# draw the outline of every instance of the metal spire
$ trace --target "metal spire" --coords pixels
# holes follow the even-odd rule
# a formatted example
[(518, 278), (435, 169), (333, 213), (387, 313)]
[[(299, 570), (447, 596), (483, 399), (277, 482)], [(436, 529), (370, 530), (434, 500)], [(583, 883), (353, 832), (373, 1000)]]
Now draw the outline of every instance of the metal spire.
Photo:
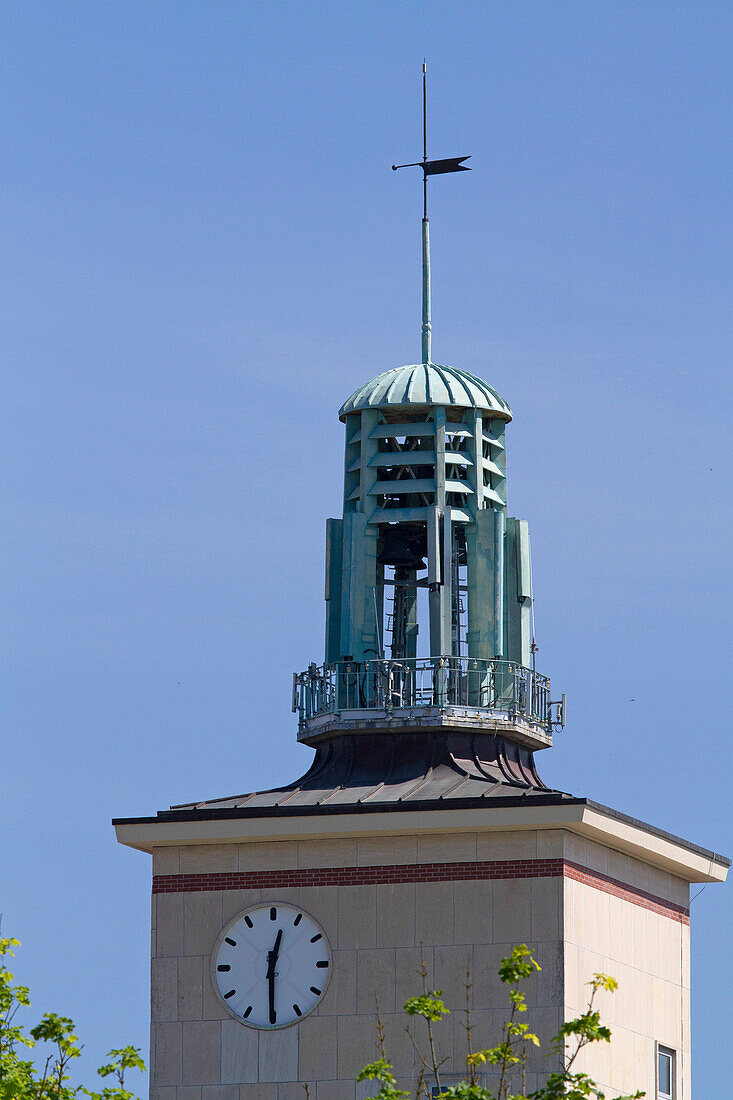
[(427, 157), (427, 65), (423, 60), (422, 100), (423, 110), (423, 161), (400, 165), (392, 165), (393, 170), (406, 167), (417, 166), (423, 169), (423, 196), (424, 200), (422, 226), (422, 361), (425, 365), (431, 362), (431, 285), (429, 231), (427, 196), (427, 179), (429, 175), (471, 170), (461, 162), (471, 158), (468, 156), (429, 161)]

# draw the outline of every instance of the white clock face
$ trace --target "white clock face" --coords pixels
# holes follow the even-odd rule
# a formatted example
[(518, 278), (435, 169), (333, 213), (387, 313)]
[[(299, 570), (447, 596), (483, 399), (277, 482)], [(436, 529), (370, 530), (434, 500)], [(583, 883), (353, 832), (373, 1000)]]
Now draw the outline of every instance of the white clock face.
[(247, 1025), (262, 1029), (280, 1028), (296, 1022), (314, 1009), (324, 994), (331, 969), (331, 953), (323, 930), (305, 911), (289, 904), (271, 902), (259, 904), (236, 917), (226, 928), (215, 950), (213, 963), (215, 983), (225, 1006), (233, 1015)]

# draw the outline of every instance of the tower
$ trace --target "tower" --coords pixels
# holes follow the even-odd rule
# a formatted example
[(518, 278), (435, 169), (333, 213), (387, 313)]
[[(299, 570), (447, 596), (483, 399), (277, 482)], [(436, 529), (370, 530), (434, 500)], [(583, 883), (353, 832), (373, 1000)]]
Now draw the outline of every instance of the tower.
[[(689, 1100), (689, 883), (723, 881), (729, 863), (722, 857), (581, 797), (546, 788), (535, 767), (534, 752), (549, 748), (566, 712), (534, 665), (531, 568), (527, 523), (507, 515), (506, 430), (510, 407), (489, 385), (464, 370), (432, 362), (427, 201), (422, 227), (423, 275), (422, 362), (379, 372), (346, 401), (339, 412), (345, 431), (343, 512), (327, 522), (325, 655), (292, 682), (299, 740), (315, 749), (307, 774), (281, 788), (173, 807), (154, 816), (115, 821), (119, 841), (153, 855), (151, 1093), (154, 1100), (294, 1100), (307, 1082), (314, 1100), (362, 1100), (370, 1091), (355, 1076), (375, 1054), (375, 1001), (378, 997), (390, 1053), (407, 1088), (416, 1066), (399, 1009), (416, 990), (422, 960), (430, 987), (442, 988), (453, 1015), (439, 1036), (446, 1080), (463, 1069), (465, 1039), (460, 1016), (469, 970), (474, 1027), (488, 1039), (505, 1007), (495, 965), (518, 942), (530, 943), (544, 968), (532, 992), (533, 1020), (543, 1042), (584, 1006), (584, 982), (599, 969), (619, 978), (611, 1046), (589, 1055), (585, 1067), (608, 1090), (646, 1089), (648, 1096), (665, 1097), (660, 1065), (669, 1068), (670, 1098)], [(462, 160), (429, 161), (424, 147), (423, 177), (463, 169)], [(551, 1066), (541, 1051), (530, 1065), (530, 1089)]]

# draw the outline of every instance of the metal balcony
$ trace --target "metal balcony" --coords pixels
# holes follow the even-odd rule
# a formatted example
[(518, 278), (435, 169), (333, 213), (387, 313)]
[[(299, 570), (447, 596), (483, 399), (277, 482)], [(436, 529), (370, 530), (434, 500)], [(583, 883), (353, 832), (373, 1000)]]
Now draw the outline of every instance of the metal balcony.
[(396, 717), (452, 708), (464, 708), (479, 717), (494, 717), (539, 727), (551, 735), (553, 728), (564, 725), (565, 702), (551, 702), (549, 678), (510, 661), (447, 657), (343, 662), (326, 665), (311, 664), (306, 671), (293, 676), (293, 712), (298, 714), (300, 731), (322, 716), (358, 712), (368, 718), (370, 712)]

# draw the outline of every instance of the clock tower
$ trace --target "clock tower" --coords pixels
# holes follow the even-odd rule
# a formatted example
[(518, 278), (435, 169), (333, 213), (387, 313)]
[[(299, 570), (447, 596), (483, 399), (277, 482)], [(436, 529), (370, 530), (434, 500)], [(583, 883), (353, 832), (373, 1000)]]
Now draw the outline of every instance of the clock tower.
[[(152, 854), (151, 1093), (153, 1100), (301, 1100), (307, 1083), (312, 1100), (361, 1100), (376, 1091), (355, 1081), (360, 1068), (375, 1057), (376, 998), (401, 1086), (414, 1084), (415, 1058), (400, 1009), (418, 989), (420, 964), (453, 1011), (438, 1031), (445, 1082), (465, 1067), (466, 1041), (462, 1021), (468, 970), (474, 1033), (488, 1046), (503, 1019), (506, 995), (496, 976), (498, 962), (517, 942), (529, 943), (542, 967), (529, 997), (533, 1026), (544, 1043), (530, 1064), (530, 1090), (552, 1068), (544, 1050), (561, 1023), (585, 1008), (585, 984), (595, 971), (609, 971), (621, 986), (609, 1014), (613, 1042), (588, 1051), (583, 1067), (605, 1088), (689, 1100), (689, 883), (723, 881), (727, 859), (586, 799), (546, 787), (534, 762), (565, 721), (565, 700), (535, 666), (529, 533), (526, 521), (509, 515), (506, 460), (510, 406), (490, 385), (466, 370), (433, 362), (431, 346), (427, 205), (423, 222), (423, 361), (383, 371), (357, 389), (340, 408), (345, 440), (343, 514), (326, 522), (325, 659), (293, 677), (297, 738), (315, 752), (308, 772), (281, 788), (172, 807), (150, 817), (115, 821), (119, 842)], [(459, 160), (435, 162), (422, 158), (423, 176), (462, 169)]]

